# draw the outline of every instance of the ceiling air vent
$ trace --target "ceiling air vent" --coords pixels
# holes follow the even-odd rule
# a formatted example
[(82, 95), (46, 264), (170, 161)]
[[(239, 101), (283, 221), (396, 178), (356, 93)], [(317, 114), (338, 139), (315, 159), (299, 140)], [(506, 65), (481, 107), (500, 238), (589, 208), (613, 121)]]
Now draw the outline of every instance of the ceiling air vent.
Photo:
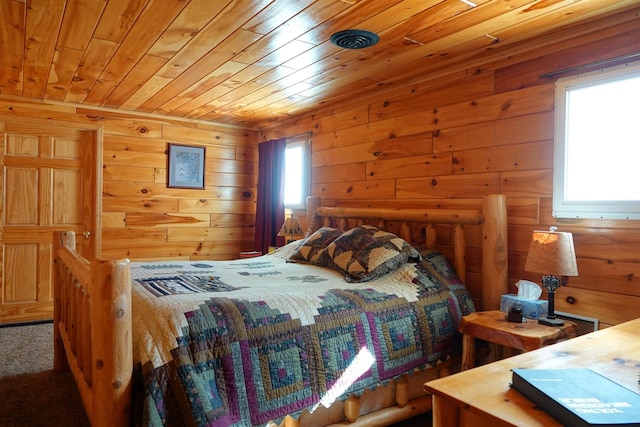
[(369, 47), (376, 44), (379, 40), (379, 36), (375, 33), (364, 30), (351, 29), (340, 31), (332, 35), (330, 39), (333, 44), (342, 48), (349, 49), (361, 49)]

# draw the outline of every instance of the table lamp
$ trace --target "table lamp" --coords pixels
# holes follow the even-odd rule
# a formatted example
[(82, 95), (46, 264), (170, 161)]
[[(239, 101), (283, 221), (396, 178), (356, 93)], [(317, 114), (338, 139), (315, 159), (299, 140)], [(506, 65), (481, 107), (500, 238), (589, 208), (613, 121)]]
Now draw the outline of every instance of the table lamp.
[(556, 317), (554, 303), (556, 289), (561, 285), (559, 276), (578, 276), (578, 271), (572, 234), (567, 232), (558, 232), (556, 227), (551, 227), (550, 231), (540, 231), (534, 230), (524, 269), (529, 272), (545, 274), (542, 278), (542, 285), (548, 292), (548, 313), (546, 317), (539, 318), (538, 323), (553, 326), (561, 326), (565, 323)]
[(295, 237), (304, 236), (304, 232), (299, 221), (296, 217), (290, 216), (292, 217), (286, 218), (277, 235), (281, 237), (285, 237), (286, 243), (290, 243), (296, 240)]

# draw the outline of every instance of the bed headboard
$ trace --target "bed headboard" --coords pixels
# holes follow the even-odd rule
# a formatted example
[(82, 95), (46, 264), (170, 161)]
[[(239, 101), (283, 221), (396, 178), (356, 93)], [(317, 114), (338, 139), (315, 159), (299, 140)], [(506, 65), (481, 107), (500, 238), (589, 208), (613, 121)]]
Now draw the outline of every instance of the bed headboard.
[(307, 220), (308, 228), (307, 235), (324, 226), (330, 226), (345, 231), (350, 228), (365, 223), (375, 225), (382, 229), (387, 229), (387, 224), (395, 223), (397, 229), (399, 223), (399, 235), (407, 241), (415, 245), (417, 240), (413, 237), (418, 229), (424, 238), (421, 244), (428, 248), (438, 249), (437, 232), (437, 225), (446, 224), (452, 228), (453, 263), (463, 283), (467, 278), (465, 226), (478, 225), (482, 226), (482, 309), (487, 310), (499, 309), (500, 295), (507, 293), (507, 229), (506, 198), (503, 194), (483, 196), (481, 209), (382, 209), (350, 207), (322, 207), (320, 197), (314, 196), (307, 198)]

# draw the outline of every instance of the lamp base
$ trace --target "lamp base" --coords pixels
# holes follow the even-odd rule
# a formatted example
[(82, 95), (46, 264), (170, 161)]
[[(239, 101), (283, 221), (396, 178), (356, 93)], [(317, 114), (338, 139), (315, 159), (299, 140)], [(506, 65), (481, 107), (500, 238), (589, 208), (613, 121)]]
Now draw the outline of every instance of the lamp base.
[(554, 318), (543, 317), (538, 320), (538, 323), (541, 324), (549, 326), (562, 326), (564, 325), (564, 321), (560, 319)]

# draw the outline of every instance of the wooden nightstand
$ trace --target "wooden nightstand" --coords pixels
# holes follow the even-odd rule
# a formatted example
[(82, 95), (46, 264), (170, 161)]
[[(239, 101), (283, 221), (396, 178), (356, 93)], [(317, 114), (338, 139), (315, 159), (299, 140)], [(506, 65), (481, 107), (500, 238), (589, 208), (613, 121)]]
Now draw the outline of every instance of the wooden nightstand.
[(497, 311), (489, 311), (475, 312), (463, 317), (458, 326), (458, 331), (463, 334), (462, 364), (461, 370), (466, 370), (475, 367), (475, 339), (481, 339), (491, 343), (514, 349), (520, 352), (524, 352), (536, 349), (578, 336), (578, 326), (566, 320), (562, 327), (552, 327), (539, 324), (536, 320), (528, 319), (522, 323), (507, 322), (506, 317), (506, 312)]

